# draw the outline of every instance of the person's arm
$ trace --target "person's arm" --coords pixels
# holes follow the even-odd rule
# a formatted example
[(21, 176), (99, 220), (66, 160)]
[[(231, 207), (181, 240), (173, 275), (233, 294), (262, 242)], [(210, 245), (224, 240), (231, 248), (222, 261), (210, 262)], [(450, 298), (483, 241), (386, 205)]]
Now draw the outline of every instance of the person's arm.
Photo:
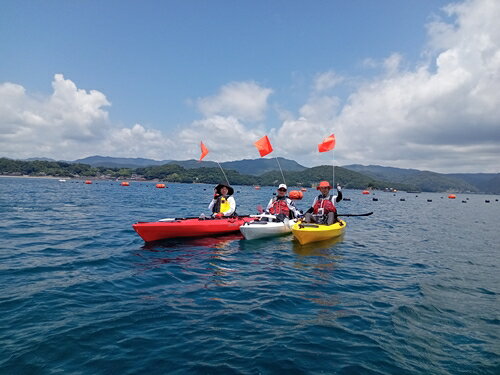
[(312, 205), (306, 212), (307, 213), (313, 213), (315, 204), (316, 204), (318, 198), (316, 196), (315, 198)]
[(212, 210), (212, 209), (217, 201), (217, 199), (220, 195), (220, 193), (219, 195), (215, 189), (214, 190), (214, 194), (213, 199), (210, 203), (208, 209), (211, 210)]
[(266, 212), (270, 212), (269, 211), (273, 205), (274, 201), (273, 203), (273, 198), (271, 198), (265, 210)]
[(341, 201), (343, 197), (340, 185), (337, 185), (337, 191), (336, 202), (340, 202)]
[(224, 214), (224, 216), (230, 216), (234, 213), (236, 208), (236, 204), (235, 200), (231, 195), (227, 200), (230, 206), (230, 209), (222, 214)]
[(210, 203), (208, 207), (209, 211), (210, 209), (211, 211), (214, 206), (216, 202), (216, 201), (215, 197)]
[(296, 208), (294, 203), (291, 199), (287, 198), (287, 203), (289, 210), (293, 212), (294, 216), (297, 217), (300, 215), (300, 211)]

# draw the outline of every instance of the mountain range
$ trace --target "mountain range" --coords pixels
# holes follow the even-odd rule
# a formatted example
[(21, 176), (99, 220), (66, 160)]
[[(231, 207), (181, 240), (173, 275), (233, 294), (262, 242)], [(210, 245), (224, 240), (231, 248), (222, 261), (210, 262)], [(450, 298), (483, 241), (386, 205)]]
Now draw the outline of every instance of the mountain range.
[(417, 190), (426, 191), (442, 191), (479, 192), (500, 194), (500, 173), (474, 173), (444, 174), (428, 171), (424, 171), (413, 169), (405, 169), (372, 165), (365, 166), (356, 164), (342, 167), (368, 176), (380, 181), (399, 183), (414, 186)]
[[(76, 160), (72, 162), (86, 164), (96, 167), (121, 168), (135, 168), (168, 164), (177, 164), (187, 169), (204, 168), (218, 168), (218, 163), (211, 161), (198, 161), (194, 159), (179, 161), (167, 160), (159, 161), (151, 159), (135, 158), (118, 158), (98, 156), (93, 156)], [(267, 159), (262, 158), (258, 159), (245, 159), (237, 161), (221, 162), (220, 164), (223, 169), (229, 169), (238, 171), (239, 173), (257, 176), (267, 172), (279, 169), (276, 159)], [(308, 169), (292, 160), (278, 157), (279, 164), (283, 170), (292, 171), (300, 171)]]
[[(500, 194), (500, 173), (465, 173), (445, 174), (427, 171), (371, 165), (366, 166), (357, 164), (343, 166), (342, 168), (357, 173), (348, 176), (344, 170), (342, 177), (348, 178), (343, 182), (348, 184), (349, 179), (356, 179), (358, 183), (369, 182), (371, 186), (378, 187), (382, 185), (399, 189), (436, 192), (441, 191), (466, 192), (478, 192)], [(70, 163), (86, 164), (95, 167), (118, 168), (145, 168), (166, 165), (178, 165), (187, 170), (199, 168), (218, 168), (218, 163), (210, 161), (204, 161), (200, 162), (194, 159), (181, 161), (169, 160), (157, 160), (141, 158), (121, 158), (97, 156), (92, 156), (86, 158), (65, 162)], [(226, 172), (232, 170), (244, 175), (258, 176), (267, 181), (271, 179), (279, 169), (275, 158), (269, 159), (259, 158), (219, 163)], [(282, 169), (286, 174), (287, 179), (299, 181), (322, 178), (323, 171), (327, 171), (326, 166), (309, 168), (301, 165), (295, 161), (283, 158), (277, 158)], [(46, 158), (32, 158), (29, 160), (51, 160)], [(360, 175), (367, 176), (370, 180), (363, 180)]]

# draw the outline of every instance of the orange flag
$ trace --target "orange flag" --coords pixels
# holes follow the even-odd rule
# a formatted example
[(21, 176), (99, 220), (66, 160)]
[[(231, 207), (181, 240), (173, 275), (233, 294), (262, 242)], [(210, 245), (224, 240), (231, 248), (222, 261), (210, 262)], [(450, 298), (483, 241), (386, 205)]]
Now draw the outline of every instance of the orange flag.
[(332, 134), (331, 135), (325, 138), (322, 143), (318, 144), (318, 151), (321, 152), (326, 152), (334, 149), (336, 143), (335, 136), (336, 135)]
[(209, 152), (207, 148), (203, 143), (203, 142), (200, 143), (201, 151), (201, 155), (199, 161), (201, 161), (208, 153)]
[(263, 157), (272, 152), (273, 150), (272, 146), (267, 135), (266, 135), (254, 143), (255, 147), (257, 148), (259, 152), (261, 157)]

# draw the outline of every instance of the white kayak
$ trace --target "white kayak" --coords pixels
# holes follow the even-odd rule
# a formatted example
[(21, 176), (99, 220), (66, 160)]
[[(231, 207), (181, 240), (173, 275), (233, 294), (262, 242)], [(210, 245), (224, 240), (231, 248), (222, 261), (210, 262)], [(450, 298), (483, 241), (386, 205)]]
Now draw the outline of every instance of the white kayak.
[(292, 226), (296, 223), (295, 219), (290, 220), (286, 218), (282, 221), (278, 220), (275, 215), (269, 214), (263, 214), (259, 215), (255, 215), (255, 220), (250, 222), (245, 223), (239, 228), (246, 240), (250, 240), (282, 235), (290, 233)]

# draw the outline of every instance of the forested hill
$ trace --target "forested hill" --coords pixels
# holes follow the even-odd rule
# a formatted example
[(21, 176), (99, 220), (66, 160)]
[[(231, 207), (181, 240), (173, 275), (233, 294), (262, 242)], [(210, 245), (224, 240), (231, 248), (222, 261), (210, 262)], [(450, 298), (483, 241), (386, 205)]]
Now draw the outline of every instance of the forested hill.
[[(203, 168), (218, 167), (217, 163), (212, 161), (199, 161), (194, 159), (188, 160), (166, 160), (160, 161), (151, 159), (137, 158), (122, 158), (98, 156), (93, 156), (82, 159), (79, 159), (69, 163), (87, 164), (93, 167), (120, 168), (138, 168), (168, 164), (176, 164), (187, 169), (198, 168)], [(223, 162), (220, 163), (224, 169), (231, 169), (243, 174), (255, 175), (256, 176), (271, 171), (279, 169), (276, 158), (259, 158), (257, 159), (247, 159), (235, 161)], [(288, 171), (299, 171), (307, 169), (295, 161), (279, 157), (278, 160), (282, 169)]]
[(360, 173), (381, 181), (394, 182), (412, 185), (416, 187), (416, 190), (429, 191), (482, 192), (487, 193), (500, 194), (500, 173), (482, 173), (442, 174), (428, 171), (424, 171), (413, 169), (406, 169), (373, 165), (364, 166), (362, 165), (348, 165), (343, 167)]
[[(223, 180), (219, 167), (185, 168), (175, 163), (137, 168), (117, 168), (95, 167), (85, 164), (49, 161), (28, 161), (0, 158), (0, 175), (23, 176), (46, 176), (88, 178), (156, 179), (170, 182), (191, 182), (217, 183)], [(393, 188), (399, 190), (412, 191), (416, 190), (425, 191), (474, 192), (500, 193), (500, 174), (448, 175), (425, 171), (411, 170), (403, 170), (399, 174), (396, 168), (388, 168), (388, 174), (383, 175), (383, 167), (376, 166), (376, 172), (370, 172), (369, 167), (363, 167), (363, 173), (351, 169), (352, 165), (347, 168), (335, 167), (335, 181), (345, 187), (361, 189), (372, 188), (378, 189)], [(295, 171), (284, 171), (285, 178), (288, 185), (309, 187), (323, 180), (332, 180), (332, 167), (326, 165)], [(237, 185), (275, 185), (282, 182), (281, 174), (277, 169), (258, 175), (246, 174), (227, 168), (223, 168), (231, 183)], [(265, 159), (273, 162), (273, 159)]]
[[(94, 167), (88, 165), (49, 161), (23, 161), (0, 158), (0, 174), (18, 176), (26, 175), (35, 176), (77, 177), (122, 178), (144, 178), (149, 180), (156, 179), (171, 182), (181, 182), (190, 183), (194, 182), (207, 183), (217, 183), (222, 181), (223, 177), (219, 168), (207, 168), (187, 169), (176, 164), (168, 164), (134, 169), (126, 168), (116, 168)], [(308, 187), (325, 179), (332, 180), (332, 166), (321, 166), (294, 172), (284, 172), (287, 183), (291, 186), (301, 186)], [(386, 183), (378, 181), (369, 177), (340, 167), (335, 167), (336, 181), (345, 187), (364, 189), (369, 187), (380, 188), (386, 187)], [(239, 185), (275, 185), (282, 182), (281, 173), (277, 170), (268, 172), (258, 176), (243, 174), (230, 169), (224, 170), (232, 184)], [(401, 189), (406, 187), (399, 183)]]

